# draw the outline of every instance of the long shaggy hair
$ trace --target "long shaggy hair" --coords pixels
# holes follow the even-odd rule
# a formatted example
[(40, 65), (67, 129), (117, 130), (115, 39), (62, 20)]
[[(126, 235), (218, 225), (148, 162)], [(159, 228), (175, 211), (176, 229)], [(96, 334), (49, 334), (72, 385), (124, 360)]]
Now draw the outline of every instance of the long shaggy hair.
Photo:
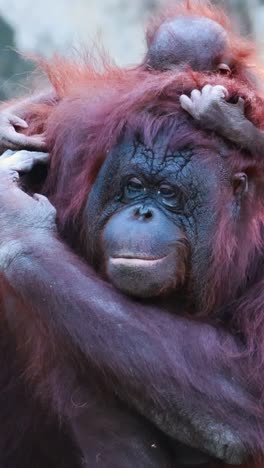
[[(88, 61), (82, 64), (56, 57), (52, 62), (42, 64), (59, 99), (59, 103), (34, 104), (28, 110), (29, 134), (45, 131), (51, 156), (50, 168), (44, 191), (52, 200), (58, 211), (59, 228), (67, 238), (82, 234), (82, 213), (91, 187), (109, 151), (125, 136), (139, 135), (147, 145), (152, 146), (161, 133), (165, 135), (168, 146), (173, 150), (185, 146), (199, 148), (200, 159), (210, 164), (209, 148), (219, 151), (222, 143), (214, 133), (204, 133), (180, 107), (179, 97), (182, 93), (189, 94), (195, 88), (201, 89), (206, 84), (225, 86), (229, 90), (230, 99), (234, 101), (241, 95), (246, 101), (246, 116), (264, 130), (264, 109), (262, 91), (252, 81), (244, 71), (250, 68), (256, 79), (261, 79), (263, 73), (254, 64), (254, 49), (252, 45), (234, 34), (225, 15), (208, 2), (187, 0), (151, 23), (146, 38), (151, 42), (159, 25), (175, 15), (193, 15), (206, 16), (221, 24), (228, 31), (230, 52), (237, 65), (237, 73), (230, 77), (190, 71), (149, 72), (140, 66), (132, 69), (119, 69), (104, 58), (99, 71)], [(223, 190), (222, 201), (214, 207), (220, 224), (211, 242), (213, 254), (207, 288), (202, 295), (202, 303), (206, 314), (215, 320), (215, 310), (224, 303), (229, 302), (228, 325), (243, 338), (245, 346), (240, 354), (252, 360), (252, 371), (250, 377), (245, 371), (244, 379), (247, 384), (249, 378), (253, 381), (252, 388), (263, 389), (264, 361), (264, 290), (263, 268), (264, 166), (261, 157), (254, 159), (233, 148), (230, 152), (228, 163), (231, 171), (252, 173), (256, 182), (256, 190), (246, 201), (242, 219), (235, 221), (225, 209), (230, 193)], [(258, 406), (250, 396), (246, 403), (253, 418), (257, 415), (264, 416), (264, 393), (260, 390)], [(225, 415), (225, 419), (240, 426), (241, 420), (234, 415)], [(264, 429), (259, 427), (259, 446), (263, 446)], [(229, 361), (239, 357), (226, 355), (226, 363), (230, 368)], [(255, 432), (249, 446), (255, 444)], [(201, 381), (201, 391), (205, 383)]]

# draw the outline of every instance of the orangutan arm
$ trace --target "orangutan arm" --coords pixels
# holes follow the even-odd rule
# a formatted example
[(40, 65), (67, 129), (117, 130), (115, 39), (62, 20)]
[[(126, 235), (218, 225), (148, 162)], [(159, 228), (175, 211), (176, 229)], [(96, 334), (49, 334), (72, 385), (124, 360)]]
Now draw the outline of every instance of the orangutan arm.
[[(32, 162), (14, 155), (0, 163), (0, 270), (2, 274), (0, 285), (1, 308), (15, 337), (18, 349), (28, 363), (27, 369), (40, 395), (45, 395), (48, 386), (51, 399), (61, 397), (60, 408), (68, 408), (70, 399), (63, 380), (64, 367), (74, 369), (76, 373), (85, 371), (91, 380), (100, 382), (111, 392), (140, 413), (171, 437), (229, 463), (240, 463), (246, 459), (248, 453), (255, 455), (264, 452), (264, 412), (260, 398), (262, 387), (258, 388), (254, 380), (248, 379), (252, 365), (244, 355), (244, 347), (240, 341), (220, 327), (180, 317), (157, 307), (140, 303), (123, 295), (101, 279), (61, 241), (56, 237), (55, 222), (55, 211), (46, 198), (39, 195), (36, 200), (20, 190), (13, 182), (18, 163), (24, 162), (29, 170)], [(253, 291), (253, 298), (260, 292)], [(58, 387), (63, 389), (58, 395)]]
[(206, 85), (201, 91), (197, 90), (193, 90), (190, 97), (183, 95), (180, 98), (182, 108), (188, 112), (200, 125), (203, 129), (215, 131), (220, 135), (239, 146), (239, 147), (248, 151), (254, 156), (263, 156), (264, 152), (264, 132), (257, 127), (245, 117), (244, 110), (244, 100), (240, 97), (237, 103), (233, 104), (225, 100), (228, 96), (228, 91), (222, 86), (216, 86)]

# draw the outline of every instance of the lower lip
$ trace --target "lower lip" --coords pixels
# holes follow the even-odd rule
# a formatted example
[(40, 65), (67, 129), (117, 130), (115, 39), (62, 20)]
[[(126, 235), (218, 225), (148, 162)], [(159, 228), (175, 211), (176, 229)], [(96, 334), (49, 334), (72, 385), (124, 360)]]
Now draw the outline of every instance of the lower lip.
[(135, 267), (135, 266), (146, 267), (150, 267), (155, 265), (163, 261), (166, 257), (159, 258), (155, 259), (149, 259), (135, 258), (115, 257), (110, 257), (110, 263), (113, 265), (121, 265)]

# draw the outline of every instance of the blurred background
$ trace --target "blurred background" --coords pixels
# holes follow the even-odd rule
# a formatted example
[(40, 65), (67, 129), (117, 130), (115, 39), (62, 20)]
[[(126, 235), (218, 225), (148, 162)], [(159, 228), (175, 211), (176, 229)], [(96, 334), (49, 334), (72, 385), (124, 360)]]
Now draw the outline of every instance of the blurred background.
[[(144, 35), (144, 26), (148, 18), (160, 8), (165, 0), (28, 0), (0, 0), (0, 100), (24, 94), (30, 86), (32, 64), (21, 57), (16, 50), (23, 54), (39, 54), (50, 57), (54, 52), (67, 53), (74, 47), (78, 49), (81, 44), (89, 47), (93, 42), (99, 38), (116, 62), (121, 65), (135, 64), (141, 60), (145, 50)], [(213, 2), (224, 6), (242, 33), (253, 38), (257, 41), (259, 53), (264, 58), (264, 0), (217, 0)]]

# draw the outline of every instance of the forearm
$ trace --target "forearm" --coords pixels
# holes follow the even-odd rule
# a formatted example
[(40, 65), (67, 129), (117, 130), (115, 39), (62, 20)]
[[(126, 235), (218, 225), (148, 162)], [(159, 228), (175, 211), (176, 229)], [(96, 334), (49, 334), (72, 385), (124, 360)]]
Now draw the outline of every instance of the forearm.
[(227, 113), (224, 121), (215, 121), (214, 128), (219, 134), (223, 136), (230, 141), (236, 144), (242, 148), (250, 152), (254, 156), (263, 157), (264, 153), (264, 132), (258, 128), (251, 122), (245, 118), (242, 120), (237, 122), (231, 118), (230, 121)]
[(262, 158), (264, 157), (264, 132), (258, 128), (253, 124), (249, 121), (247, 121), (247, 127), (243, 138), (244, 140), (244, 147), (254, 156)]
[[(41, 323), (57, 336), (59, 347), (64, 346), (63, 352), (68, 353), (68, 359), (72, 359), (73, 346), (85, 355), (88, 365), (101, 378), (105, 378), (108, 386), (122, 399), (131, 404), (166, 433), (175, 438), (229, 462), (239, 462), (241, 454), (238, 439), (234, 441), (234, 434), (239, 434), (242, 439), (249, 437), (240, 428), (245, 428), (247, 419), (252, 435), (258, 424), (254, 411), (257, 404), (248, 389), (241, 389), (239, 379), (243, 380), (244, 374), (239, 375), (240, 363), (233, 369), (228, 366), (223, 354), (230, 355), (239, 353), (239, 343), (223, 331), (205, 324), (201, 324), (171, 315), (151, 307), (147, 308), (122, 296), (107, 284), (102, 282), (66, 248), (57, 240), (48, 238), (40, 244), (39, 238), (24, 249), (24, 253), (15, 255), (11, 263), (5, 262), (5, 275), (12, 288), (26, 305), (25, 310), (34, 312)], [(39, 358), (35, 348), (37, 342), (32, 336), (32, 330), (28, 327), (23, 338), (28, 346), (32, 343), (29, 355)], [(230, 415), (230, 433), (222, 422), (224, 408), (224, 422)], [(238, 452), (230, 453), (230, 445), (234, 451), (237, 443)], [(50, 359), (56, 358), (49, 348)], [(248, 409), (252, 404), (252, 414)]]
[[(224, 137), (238, 146), (248, 151), (254, 156), (263, 156), (264, 146), (264, 132), (255, 126), (244, 114), (244, 103), (231, 104), (231, 103), (224, 101), (217, 101), (216, 103), (212, 103), (208, 110), (201, 117), (201, 124), (203, 128), (216, 131), (220, 135)], [(243, 105), (243, 110), (239, 107)]]

